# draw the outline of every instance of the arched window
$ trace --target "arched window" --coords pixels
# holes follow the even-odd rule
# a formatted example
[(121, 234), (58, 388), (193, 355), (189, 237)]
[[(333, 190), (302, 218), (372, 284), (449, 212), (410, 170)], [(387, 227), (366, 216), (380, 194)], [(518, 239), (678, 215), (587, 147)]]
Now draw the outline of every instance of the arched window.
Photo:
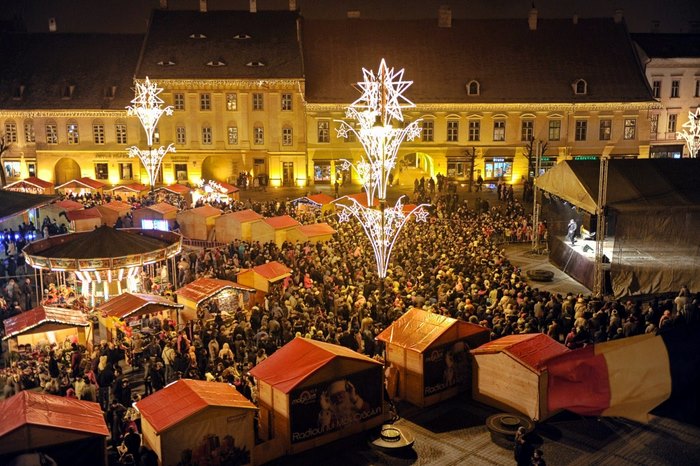
[(474, 80), (471, 80), (467, 85), (467, 92), (469, 96), (478, 96), (480, 93), (480, 85), (478, 81)]
[(574, 91), (576, 95), (586, 95), (587, 93), (587, 82), (583, 79), (578, 79), (574, 84)]

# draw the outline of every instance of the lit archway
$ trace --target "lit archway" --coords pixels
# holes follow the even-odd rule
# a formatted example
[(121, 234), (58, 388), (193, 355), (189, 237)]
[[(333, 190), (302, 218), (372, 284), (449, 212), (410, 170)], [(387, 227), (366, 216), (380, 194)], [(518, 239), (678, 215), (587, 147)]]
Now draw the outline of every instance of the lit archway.
[(59, 185), (63, 184), (71, 180), (81, 178), (81, 170), (79, 164), (74, 160), (70, 158), (61, 158), (56, 164), (54, 170), (54, 179), (56, 184)]
[(398, 174), (399, 183), (402, 185), (413, 184), (414, 180), (423, 177), (435, 177), (435, 165), (433, 157), (428, 154), (420, 152), (415, 152), (406, 154), (399, 158), (394, 174), (394, 180)]
[(236, 177), (233, 172), (233, 164), (230, 158), (219, 156), (210, 156), (205, 158), (202, 164), (201, 178), (204, 180), (214, 180), (220, 182), (228, 182)]

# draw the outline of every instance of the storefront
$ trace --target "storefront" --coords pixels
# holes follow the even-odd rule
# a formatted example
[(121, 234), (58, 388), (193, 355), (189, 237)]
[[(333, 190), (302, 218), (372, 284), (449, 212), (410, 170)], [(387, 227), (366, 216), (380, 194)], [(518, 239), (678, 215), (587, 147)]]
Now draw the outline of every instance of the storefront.
[(530, 175), (540, 176), (547, 172), (550, 169), (557, 164), (557, 156), (541, 156), (539, 163), (539, 171), (536, 175), (534, 174), (536, 161), (534, 158), (531, 161), (532, 165), (530, 168)]
[(684, 145), (666, 145), (652, 146), (650, 150), (650, 158), (669, 158), (678, 159), (682, 158), (683, 153)]
[(331, 184), (331, 173), (332, 173), (330, 160), (315, 160), (313, 167), (313, 178), (314, 184)]
[(484, 180), (497, 180), (502, 179), (507, 181), (511, 180), (513, 173), (513, 157), (486, 157), (484, 160)]
[[(36, 159), (7, 158), (3, 160), (3, 169), (5, 170), (5, 174), (8, 181), (16, 180), (22, 177), (36, 177)], [(26, 169), (26, 173), (22, 173), (24, 169)]]

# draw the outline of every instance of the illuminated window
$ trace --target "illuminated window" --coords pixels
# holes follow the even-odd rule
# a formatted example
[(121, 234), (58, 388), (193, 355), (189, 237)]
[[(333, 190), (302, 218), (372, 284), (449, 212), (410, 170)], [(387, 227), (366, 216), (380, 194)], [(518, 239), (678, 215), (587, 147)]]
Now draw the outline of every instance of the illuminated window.
[(330, 143), (330, 124), (329, 120), (319, 120), (317, 123), (317, 135), (318, 143)]
[(434, 142), (434, 122), (431, 120), (424, 120), (422, 123), (422, 140), (425, 142)]
[(127, 128), (125, 124), (116, 124), (115, 128), (116, 138), (116, 142), (119, 144), (127, 144)]
[(121, 180), (132, 180), (133, 178), (133, 173), (132, 164), (130, 163), (119, 163), (119, 167), (120, 177)]
[(75, 123), (69, 123), (67, 126), (67, 140), (68, 144), (78, 144), (79, 142), (79, 136), (78, 125)]
[(468, 137), (469, 141), (479, 141), (480, 139), (480, 121), (478, 120), (470, 120), (469, 123), (469, 133)]
[(176, 127), (176, 144), (181, 145), (187, 144), (186, 143), (186, 128), (183, 126), (180, 126)]
[(32, 120), (28, 120), (24, 122), (24, 132), (25, 142), (28, 143), (34, 143), (36, 139), (35, 134), (34, 125)]
[(174, 96), (174, 110), (179, 110), (177, 111), (185, 110), (185, 95), (182, 93), (175, 93)]
[(600, 122), (599, 135), (599, 139), (607, 141), (607, 140), (611, 140), (612, 128), (612, 120), (608, 119), (601, 119)]
[(7, 143), (16, 143), (18, 139), (17, 128), (16, 123), (10, 121), (5, 123), (5, 134)]
[(287, 146), (291, 146), (293, 141), (293, 132), (291, 127), (284, 127), (282, 130), (282, 145)]
[(206, 111), (211, 110), (211, 94), (207, 93), (204, 93), (200, 94), (200, 110), (202, 111)]
[(653, 97), (656, 98), (660, 98), (661, 92), (661, 81), (659, 80), (654, 80), (652, 84)]
[(237, 145), (238, 143), (238, 130), (237, 126), (229, 126), (227, 129), (227, 136), (228, 144), (231, 145)]
[(548, 139), (551, 141), (556, 141), (560, 140), (561, 126), (561, 120), (555, 119), (549, 121), (548, 134)]
[(651, 134), (655, 137), (658, 132), (658, 119), (659, 115), (657, 114), (652, 114), (650, 117), (650, 130)]
[(585, 141), (587, 137), (587, 121), (583, 120), (577, 120), (575, 123), (575, 140), (578, 141)]
[(459, 126), (459, 120), (447, 120), (447, 131), (446, 138), (448, 142), (458, 142)]
[(677, 120), (677, 114), (669, 114), (668, 117), (667, 132), (671, 133), (675, 133), (676, 132)]
[(680, 82), (679, 80), (673, 80), (671, 84), (671, 93), (670, 97), (673, 98), (678, 98), (679, 96)]
[(108, 173), (109, 175), (108, 168), (108, 163), (95, 163), (95, 179), (100, 180), (106, 180), (109, 178)]
[(183, 164), (174, 164), (174, 170), (177, 181), (185, 181), (188, 179), (188, 175), (187, 164), (185, 163)]
[(627, 140), (636, 139), (636, 119), (624, 119), (624, 139)]
[(58, 144), (58, 137), (57, 128), (56, 124), (50, 123), (51, 124), (46, 124), (45, 128), (46, 134), (46, 143), (49, 144)]
[(208, 126), (204, 126), (203, 128), (202, 126), (202, 144), (207, 145), (211, 145), (212, 143), (212, 128)]
[(256, 145), (260, 145), (264, 144), (264, 128), (261, 126), (255, 126), (253, 131), (254, 135), (254, 144)]
[(498, 120), (494, 120), (493, 137), (493, 141), (505, 141), (505, 132), (506, 122), (502, 118)]
[(533, 139), (534, 135), (534, 120), (521, 120), (521, 141), (529, 141)]
[(227, 93), (226, 96), (226, 109), (229, 111), (236, 111), (237, 109), (237, 94), (235, 93)]
[(95, 144), (104, 144), (105, 142), (105, 133), (104, 124), (100, 123), (96, 123), (94, 124), (93, 125), (93, 139)]
[(261, 93), (254, 93), (252, 94), (253, 104), (253, 110), (257, 111), (261, 111), (264, 110), (264, 103), (263, 94)]
[(292, 109), (292, 102), (293, 102), (291, 93), (283, 93), (282, 95), (281, 106), (281, 110), (284, 111), (291, 111)]

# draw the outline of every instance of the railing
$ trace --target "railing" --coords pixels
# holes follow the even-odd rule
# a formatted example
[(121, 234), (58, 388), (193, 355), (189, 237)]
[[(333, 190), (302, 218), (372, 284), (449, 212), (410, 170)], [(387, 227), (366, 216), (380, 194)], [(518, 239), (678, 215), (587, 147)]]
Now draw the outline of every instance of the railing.
[(227, 243), (217, 242), (218, 241), (200, 240), (192, 239), (183, 237), (182, 242), (183, 246), (190, 247), (206, 249), (219, 247), (227, 245), (225, 244)]

